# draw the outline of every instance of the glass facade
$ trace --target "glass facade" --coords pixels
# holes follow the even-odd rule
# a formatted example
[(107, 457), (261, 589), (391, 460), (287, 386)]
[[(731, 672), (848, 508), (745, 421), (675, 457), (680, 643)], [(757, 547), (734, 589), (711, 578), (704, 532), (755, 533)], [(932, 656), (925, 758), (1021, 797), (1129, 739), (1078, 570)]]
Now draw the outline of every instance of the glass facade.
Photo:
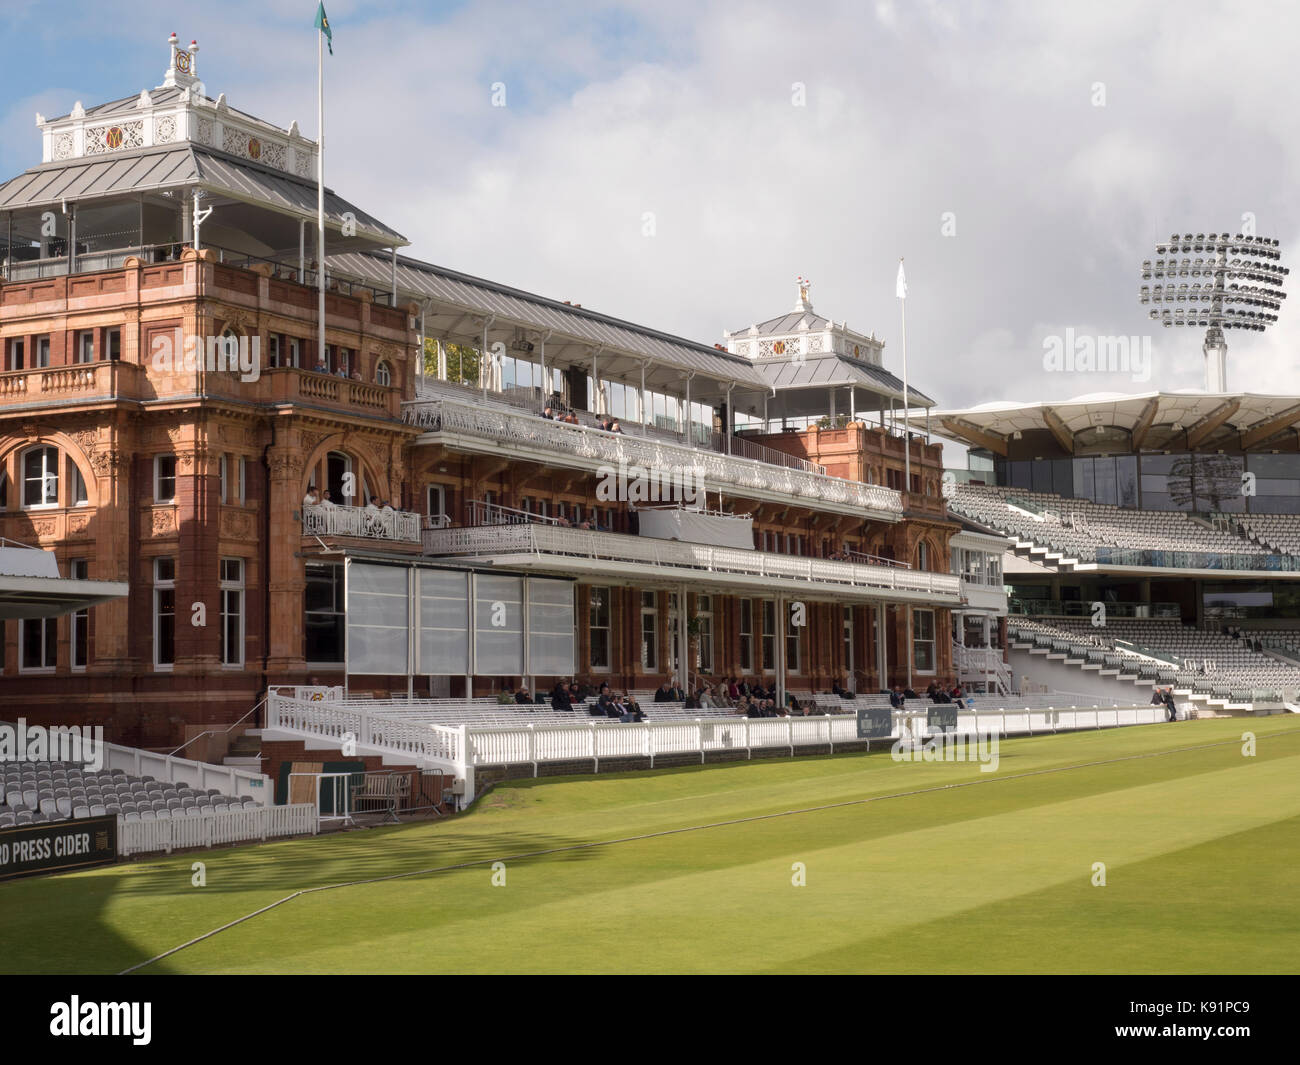
[(1207, 583), (1202, 587), (1204, 618), (1226, 620), (1249, 618), (1300, 618), (1300, 588), (1293, 582), (1264, 582)]
[(1177, 510), (1203, 512), (1300, 513), (1300, 454), (1270, 455), (1230, 455), (1185, 453), (1106, 456), (1028, 461), (995, 460), (996, 482), (1000, 485), (1114, 505), (1152, 510)]

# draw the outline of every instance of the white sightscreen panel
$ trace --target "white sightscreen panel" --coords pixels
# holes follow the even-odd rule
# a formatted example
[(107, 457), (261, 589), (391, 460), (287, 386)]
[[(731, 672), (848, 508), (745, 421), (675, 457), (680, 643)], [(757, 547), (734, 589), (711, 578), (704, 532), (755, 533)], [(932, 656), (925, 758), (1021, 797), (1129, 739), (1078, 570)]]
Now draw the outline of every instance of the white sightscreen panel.
[(405, 675), (408, 670), (408, 567), (351, 563), (347, 571), (346, 635), (347, 669), (350, 674), (373, 675)]
[(522, 675), (524, 667), (523, 629), (523, 578), (478, 574), (474, 578), (475, 595), (474, 612), (474, 675), (501, 676)]
[(574, 604), (574, 583), (569, 581), (534, 579), (530, 578), (528, 617), (529, 672), (536, 676), (571, 676), (574, 670), (575, 651)]
[(469, 597), (467, 573), (432, 570), (420, 570), (418, 575), (419, 585), (419, 632), (417, 673), (421, 675), (466, 675), (470, 673), (469, 650)]
[(644, 536), (746, 550), (754, 550), (752, 518), (726, 515), (710, 515), (682, 509), (668, 510), (642, 510), (637, 512), (639, 535)]

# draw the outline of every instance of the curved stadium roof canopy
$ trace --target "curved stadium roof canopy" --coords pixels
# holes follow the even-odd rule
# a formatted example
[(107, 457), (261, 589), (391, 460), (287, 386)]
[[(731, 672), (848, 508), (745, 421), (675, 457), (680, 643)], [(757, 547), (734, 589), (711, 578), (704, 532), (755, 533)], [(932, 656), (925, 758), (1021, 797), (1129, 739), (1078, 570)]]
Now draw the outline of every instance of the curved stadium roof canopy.
[(1065, 400), (1026, 403), (998, 402), (960, 409), (935, 410), (931, 413), (935, 433), (1004, 458), (1058, 457), (1102, 451), (1121, 453), (1141, 451), (1300, 451), (1300, 397), (1238, 393), (1216, 394), (1190, 390), (1136, 394), (1096, 393)]

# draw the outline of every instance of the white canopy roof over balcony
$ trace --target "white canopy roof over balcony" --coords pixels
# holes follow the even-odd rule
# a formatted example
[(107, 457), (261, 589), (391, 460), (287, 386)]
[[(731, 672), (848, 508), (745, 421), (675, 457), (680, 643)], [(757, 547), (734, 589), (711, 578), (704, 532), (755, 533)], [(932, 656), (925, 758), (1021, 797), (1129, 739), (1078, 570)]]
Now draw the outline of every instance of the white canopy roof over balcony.
[[(749, 361), (716, 348), (559, 301), (400, 255), (395, 269), (399, 303), (409, 299), (425, 306), (425, 333), (480, 348), (486, 324), (489, 342), (502, 341), (510, 355), (538, 361), (543, 337), (547, 367), (590, 366), (594, 353), (601, 381), (619, 381), (639, 387), (643, 366), (647, 389), (675, 394), (684, 393), (686, 375), (691, 377), (690, 394), (693, 401), (717, 404), (726, 400), (729, 385), (735, 385), (731, 398), (737, 407), (770, 392), (770, 386)], [(390, 256), (360, 253), (329, 256), (331, 273), (352, 278), (381, 289), (392, 285), (393, 265)]]
[(58, 575), (57, 564), (54, 553), (3, 541), (0, 545), (0, 619), (40, 618), (57, 617), (127, 595), (129, 586), (124, 582), (61, 579)]

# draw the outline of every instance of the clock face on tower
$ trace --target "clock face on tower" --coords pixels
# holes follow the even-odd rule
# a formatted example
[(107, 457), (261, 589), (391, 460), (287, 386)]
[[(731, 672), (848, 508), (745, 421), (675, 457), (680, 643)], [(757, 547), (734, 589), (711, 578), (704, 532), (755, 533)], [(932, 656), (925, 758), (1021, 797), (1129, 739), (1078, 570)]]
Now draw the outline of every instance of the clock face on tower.
[(189, 52), (178, 50), (176, 54), (176, 68), (179, 72), (187, 74), (191, 73), (192, 57)]

